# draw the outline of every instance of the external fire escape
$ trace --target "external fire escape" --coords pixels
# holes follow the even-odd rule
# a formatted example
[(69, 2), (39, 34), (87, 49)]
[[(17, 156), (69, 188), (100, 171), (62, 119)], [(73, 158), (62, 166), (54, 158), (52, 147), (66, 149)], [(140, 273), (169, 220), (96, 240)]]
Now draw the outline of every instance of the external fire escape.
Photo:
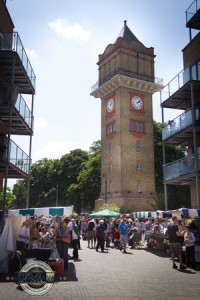
[[(161, 96), (162, 120), (165, 126), (162, 132), (163, 152), (163, 175), (165, 191), (165, 209), (168, 209), (167, 204), (167, 185), (171, 184), (178, 185), (183, 185), (185, 184), (190, 186), (191, 204), (192, 208), (200, 208), (200, 183), (199, 179), (200, 171), (200, 50), (200, 33), (198, 32), (200, 28), (200, 0), (195, 0), (186, 11), (186, 27), (189, 28), (189, 34), (190, 40), (183, 50), (183, 63), (184, 69), (169, 82), (161, 92)], [(166, 163), (165, 149), (166, 145), (186, 146), (187, 150), (187, 154), (185, 158), (168, 163)], [(168, 109), (183, 110), (179, 116), (167, 123), (164, 122), (164, 109)], [(194, 37), (191, 36), (193, 32)]]
[[(4, 192), (3, 213), (5, 212), (6, 198), (7, 180), (12, 179), (29, 178), (31, 161), (31, 152), (33, 129), (33, 109), (35, 89), (36, 77), (18, 33), (13, 31), (14, 27), (4, 0), (0, 0), (0, 85), (0, 190)], [(28, 153), (26, 153), (14, 142), (13, 137), (15, 136), (28, 136)], [(27, 200), (29, 196), (29, 189), (28, 187)]]

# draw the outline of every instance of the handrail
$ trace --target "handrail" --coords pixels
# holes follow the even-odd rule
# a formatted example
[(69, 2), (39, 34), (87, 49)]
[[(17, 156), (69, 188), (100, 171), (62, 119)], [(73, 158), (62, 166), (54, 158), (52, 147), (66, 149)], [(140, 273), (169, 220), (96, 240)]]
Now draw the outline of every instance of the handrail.
[[(104, 83), (105, 83), (116, 75), (122, 75), (128, 76), (126, 75), (125, 74), (126, 73), (132, 73), (128, 71), (126, 72), (127, 71), (121, 72), (123, 71), (117, 70), (113, 71), (110, 75), (109, 73), (109, 76), (105, 78), (103, 82), (98, 81), (93, 85), (91, 87), (91, 92), (95, 91), (96, 90), (100, 87), (100, 83), (102, 85)], [(155, 77), (154, 80), (155, 81), (151, 83), (153, 83), (161, 85), (163, 85), (163, 79), (158, 77)], [(134, 78), (138, 79), (143, 80), (143, 79), (135, 77)], [(124, 74), (121, 74), (123, 73), (124, 73)], [(149, 82), (151, 82), (150, 80)]]
[(165, 86), (160, 93), (160, 95), (161, 103), (162, 103), (169, 98), (176, 92), (184, 85), (191, 80), (200, 80), (200, 75), (198, 71), (200, 65), (200, 61), (198, 61), (191, 65), (187, 66), (186, 68), (182, 70)]
[(189, 21), (193, 16), (200, 8), (200, 1), (198, 0), (194, 0), (193, 2), (186, 11), (185, 14), (186, 12), (186, 23), (190, 22)]
[(36, 79), (36, 76), (34, 72), (32, 67), (22, 43), (20, 37), (18, 33), (16, 32), (9, 33), (3, 32), (0, 36), (0, 51), (7, 50), (11, 50), (17, 52), (20, 58), (25, 69), (33, 87), (34, 87), (35, 90)]
[(180, 159), (174, 162), (173, 162), (163, 165), (163, 177), (164, 181), (175, 179), (181, 176), (189, 174), (195, 172), (195, 160), (194, 155), (191, 156), (186, 158)]
[(15, 106), (19, 113), (23, 118), (28, 125), (30, 129), (31, 128), (32, 120), (32, 114), (29, 108), (21, 94), (19, 94), (16, 101)]
[[(169, 121), (168, 122), (165, 126), (162, 131), (162, 140), (164, 140), (175, 134), (180, 131), (192, 124), (192, 110), (188, 110), (190, 111), (185, 112), (178, 116), (174, 119)], [(197, 108), (196, 111), (196, 119), (199, 118), (199, 114), (198, 113), (200, 109), (200, 108)]]
[(16, 166), (26, 173), (29, 173), (29, 157), (21, 148), (16, 145), (14, 141), (11, 140), (10, 143), (10, 151), (8, 161)]

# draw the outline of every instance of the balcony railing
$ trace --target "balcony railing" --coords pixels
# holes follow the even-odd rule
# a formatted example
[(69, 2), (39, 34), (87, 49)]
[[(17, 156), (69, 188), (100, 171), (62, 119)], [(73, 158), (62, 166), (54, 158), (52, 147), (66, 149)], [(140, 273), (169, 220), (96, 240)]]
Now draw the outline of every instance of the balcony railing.
[(199, 61), (194, 64), (184, 69), (169, 82), (164, 88), (161, 92), (161, 102), (163, 102), (167, 99), (169, 98), (185, 84), (189, 81), (192, 80), (200, 80), (200, 61)]
[[(175, 134), (180, 131), (192, 124), (192, 110), (190, 110), (188, 111), (183, 113), (179, 116), (177, 117), (173, 120), (168, 122), (168, 124), (163, 128), (162, 133), (162, 140), (164, 140)], [(197, 108), (196, 111), (196, 120), (200, 119), (199, 118), (199, 108)]]
[(165, 165), (163, 165), (163, 175), (164, 181), (175, 179), (180, 177), (181, 176), (189, 174), (195, 172), (195, 169), (194, 156), (192, 156), (182, 159), (176, 161)]
[(157, 84), (163, 85), (163, 79), (161, 78), (156, 77), (154, 78), (152, 77), (147, 79), (147, 77), (146, 76), (139, 78), (136, 72), (127, 71), (119, 69), (117, 69), (115, 70), (107, 76), (106, 76), (102, 82), (97, 81), (92, 87), (91, 85), (91, 92), (95, 91), (97, 89), (103, 84), (107, 82), (112, 78), (117, 75), (123, 75), (128, 77), (137, 78), (135, 79), (151, 82)]
[(30, 110), (22, 96), (22, 95), (19, 94), (17, 98), (17, 100), (15, 106), (19, 113), (23, 118), (28, 125), (30, 129), (31, 128), (32, 114)]
[(17, 32), (12, 32), (14, 33), (1, 33), (0, 36), (0, 51), (7, 50), (11, 50), (17, 52), (21, 60), (24, 67), (31, 82), (33, 87), (35, 88), (36, 78), (35, 74), (29, 60), (22, 43), (20, 38)]
[(200, 0), (194, 0), (193, 2), (186, 11), (186, 23), (188, 23), (193, 16), (200, 8)]
[(26, 173), (29, 173), (29, 156), (20, 148), (11, 140), (10, 147), (10, 153), (8, 161), (16, 166)]

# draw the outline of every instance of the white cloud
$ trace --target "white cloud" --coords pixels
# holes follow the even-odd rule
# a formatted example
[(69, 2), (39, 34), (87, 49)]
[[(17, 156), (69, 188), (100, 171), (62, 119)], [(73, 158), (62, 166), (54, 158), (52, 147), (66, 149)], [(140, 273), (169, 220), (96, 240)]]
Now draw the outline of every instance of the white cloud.
[(58, 159), (62, 156), (70, 152), (71, 150), (78, 149), (78, 148), (84, 150), (88, 151), (89, 149), (90, 148), (85, 145), (79, 145), (76, 143), (69, 141), (62, 141), (50, 140), (45, 146), (41, 148), (33, 154), (33, 160), (35, 161), (39, 160), (43, 158), (54, 159)]
[(63, 19), (58, 19), (51, 22), (49, 22), (49, 27), (59, 36), (63, 37), (67, 39), (72, 39), (80, 42), (81, 43), (87, 41), (90, 35), (90, 32), (86, 29), (83, 28), (83, 26), (77, 23), (71, 26), (67, 25), (66, 21)]
[(37, 118), (36, 120), (35, 118), (34, 125), (34, 129), (42, 129), (46, 127), (47, 123), (45, 119), (43, 118)]
[(27, 48), (25, 48), (25, 50), (29, 58), (37, 58), (37, 52), (36, 54), (35, 50), (31, 50)]

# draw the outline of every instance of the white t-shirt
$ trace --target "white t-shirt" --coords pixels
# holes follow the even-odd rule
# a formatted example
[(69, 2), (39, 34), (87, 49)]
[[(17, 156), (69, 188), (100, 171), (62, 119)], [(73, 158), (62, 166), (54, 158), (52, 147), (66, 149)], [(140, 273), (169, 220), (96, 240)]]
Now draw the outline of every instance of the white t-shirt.
[(21, 227), (19, 234), (18, 241), (25, 242), (23, 243), (28, 244), (30, 239), (30, 227), (22, 226), (24, 227)]

